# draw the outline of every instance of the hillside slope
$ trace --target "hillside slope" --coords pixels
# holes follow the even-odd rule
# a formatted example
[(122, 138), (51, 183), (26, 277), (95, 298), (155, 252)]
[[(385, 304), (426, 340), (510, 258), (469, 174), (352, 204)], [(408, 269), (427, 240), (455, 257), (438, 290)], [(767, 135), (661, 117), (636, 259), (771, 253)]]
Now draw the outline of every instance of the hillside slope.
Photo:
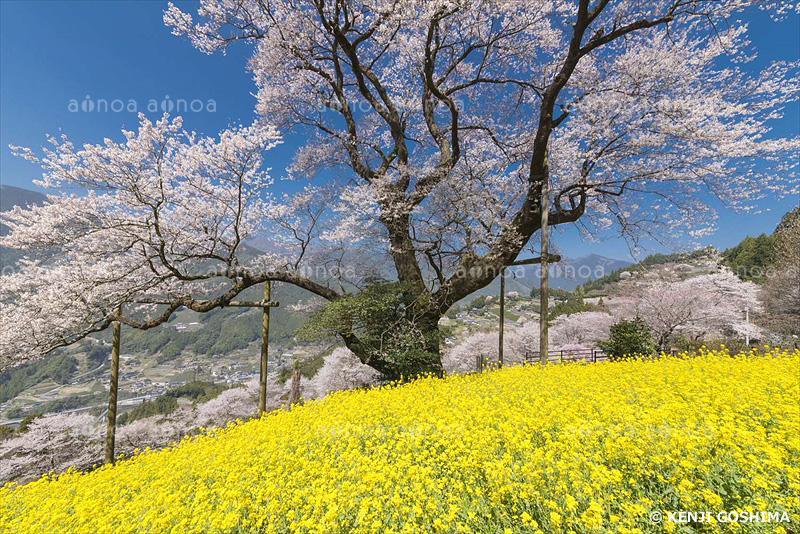
[[(510, 368), (487, 374), (420, 380), (406, 386), (335, 394), (322, 401), (187, 440), (174, 448), (148, 454), (88, 474), (68, 473), (53, 480), (41, 479), (24, 486), (0, 488), (0, 528), (15, 532), (511, 532), (663, 532), (648, 514), (691, 506), (712, 510), (756, 509), (783, 512), (796, 520), (800, 505), (796, 497), (800, 446), (797, 441), (796, 399), (800, 393), (795, 375), (800, 353), (772, 353), (731, 358), (727, 353), (605, 364)], [(772, 523), (746, 524), (746, 532), (774, 532)]]

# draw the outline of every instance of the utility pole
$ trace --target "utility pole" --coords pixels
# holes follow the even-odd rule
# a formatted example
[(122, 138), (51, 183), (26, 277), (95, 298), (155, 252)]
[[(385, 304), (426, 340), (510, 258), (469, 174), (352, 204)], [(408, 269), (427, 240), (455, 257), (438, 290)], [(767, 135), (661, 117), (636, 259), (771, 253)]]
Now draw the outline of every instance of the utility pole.
[[(120, 350), (121, 330), (121, 325), (118, 319), (113, 323), (112, 340), (111, 365), (107, 417), (107, 424), (105, 446), (105, 464), (113, 464), (115, 460), (115, 438), (118, 386), (118, 377)], [(117, 319), (121, 314), (121, 305), (117, 310)]]
[(540, 205), (541, 219), (540, 225), (541, 237), (541, 268), (540, 291), (540, 361), (544, 366), (548, 361), (549, 344), (548, 335), (548, 316), (549, 296), (548, 279), (549, 225), (549, 155), (546, 151), (542, 180)]
[[(262, 337), (261, 352), (260, 371), (259, 394), (259, 403), (258, 408), (259, 414), (263, 414), (266, 410), (267, 383), (268, 365), (268, 345), (269, 331), (270, 309), (269, 305), (262, 308)], [(270, 302), (271, 283), (268, 279), (264, 284), (264, 302)]]
[(506, 270), (504, 267), (501, 271), (500, 288), (500, 300), (499, 323), (499, 335), (498, 358), (498, 366), (503, 367), (504, 353), (504, 319), (505, 297), (505, 274)]

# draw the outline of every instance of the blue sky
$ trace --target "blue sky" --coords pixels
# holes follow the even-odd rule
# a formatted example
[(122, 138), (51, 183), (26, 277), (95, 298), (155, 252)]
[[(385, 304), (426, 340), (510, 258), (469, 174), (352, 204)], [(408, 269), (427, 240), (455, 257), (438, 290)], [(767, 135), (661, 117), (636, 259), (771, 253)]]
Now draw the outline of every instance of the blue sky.
[[(34, 189), (31, 180), (39, 176), (37, 167), (11, 155), (7, 144), (38, 147), (45, 143), (45, 134), (63, 131), (75, 142), (99, 142), (104, 137), (118, 137), (120, 127), (134, 128), (137, 123), (136, 114), (128, 111), (85, 112), (79, 109), (88, 96), (90, 101), (135, 101), (138, 110), (147, 112), (148, 103), (182, 99), (202, 111), (183, 113), (185, 126), (211, 135), (231, 124), (252, 121), (254, 104), (254, 85), (244, 65), (251, 51), (245, 46), (233, 47), (227, 54), (203, 55), (183, 39), (171, 35), (161, 20), (166, 1), (0, 1), (0, 183)], [(800, 19), (796, 15), (777, 25), (761, 14), (751, 19), (751, 39), (760, 56), (750, 67), (758, 69), (771, 59), (797, 60), (800, 56)], [(772, 209), (756, 216), (720, 211), (719, 230), (701, 243), (725, 249), (746, 236), (772, 232), (783, 213), (798, 205), (797, 197), (767, 204)], [(596, 253), (624, 259), (628, 257), (628, 245), (620, 239), (584, 244), (573, 229), (554, 233), (555, 244), (570, 257)], [(789, 106), (786, 118), (774, 128), (779, 135), (800, 135), (800, 105)], [(278, 171), (289, 159), (293, 146), (290, 138), (270, 154), (271, 165)], [(645, 253), (668, 250), (647, 240)], [(214, 113), (206, 109), (210, 98), (217, 104)], [(79, 111), (70, 111), (70, 101), (77, 102)], [(179, 2), (186, 10), (191, 7)]]

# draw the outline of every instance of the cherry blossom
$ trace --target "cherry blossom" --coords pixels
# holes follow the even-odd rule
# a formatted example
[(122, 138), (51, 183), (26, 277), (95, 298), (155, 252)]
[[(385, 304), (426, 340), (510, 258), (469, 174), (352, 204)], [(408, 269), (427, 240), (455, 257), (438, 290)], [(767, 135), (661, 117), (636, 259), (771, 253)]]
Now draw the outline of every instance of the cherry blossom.
[(0, 481), (28, 481), (50, 472), (60, 473), (71, 467), (81, 470), (85, 470), (102, 461), (102, 435), (92, 416), (85, 414), (53, 414), (34, 419), (25, 431), (0, 442)]

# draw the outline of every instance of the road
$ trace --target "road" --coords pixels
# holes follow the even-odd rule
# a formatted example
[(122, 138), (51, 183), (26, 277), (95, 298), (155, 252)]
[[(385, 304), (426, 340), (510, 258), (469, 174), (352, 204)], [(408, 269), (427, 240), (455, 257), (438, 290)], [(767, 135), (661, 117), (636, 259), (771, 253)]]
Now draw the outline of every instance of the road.
[[(139, 403), (141, 401), (150, 400), (159, 396), (158, 394), (150, 394), (118, 400), (118, 406), (128, 406)], [(59, 412), (48, 413), (47, 415), (65, 414), (74, 413), (90, 410), (90, 409), (101, 406), (107, 406), (107, 403), (98, 403), (84, 407), (67, 410)], [(15, 419), (17, 420), (0, 421), (0, 425), (6, 426), (7, 425), (15, 425), (20, 423), (24, 419)], [(100, 418), (104, 417), (107, 412), (107, 408), (101, 413)]]

